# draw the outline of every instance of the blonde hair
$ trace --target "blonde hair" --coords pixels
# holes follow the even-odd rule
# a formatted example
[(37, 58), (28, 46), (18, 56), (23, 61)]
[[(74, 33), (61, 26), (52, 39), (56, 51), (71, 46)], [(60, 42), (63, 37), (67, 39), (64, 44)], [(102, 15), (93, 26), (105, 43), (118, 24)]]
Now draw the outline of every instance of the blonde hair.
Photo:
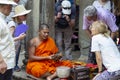
[(108, 27), (104, 22), (100, 21), (96, 21), (92, 23), (91, 27), (94, 27), (98, 34), (100, 33), (104, 35), (106, 37), (110, 36), (109, 35), (109, 32)]

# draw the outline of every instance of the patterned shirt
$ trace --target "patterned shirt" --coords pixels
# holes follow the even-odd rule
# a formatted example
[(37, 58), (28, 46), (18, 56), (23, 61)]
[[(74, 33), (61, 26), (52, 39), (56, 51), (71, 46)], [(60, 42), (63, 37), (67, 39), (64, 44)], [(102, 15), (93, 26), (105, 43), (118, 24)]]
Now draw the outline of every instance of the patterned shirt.
[(9, 29), (5, 20), (5, 15), (0, 12), (0, 53), (2, 56), (7, 65), (7, 69), (9, 69), (14, 68), (15, 54), (15, 50), (14, 41), (11, 34), (10, 33)]
[[(110, 13), (109, 11), (102, 8), (96, 8), (97, 10), (97, 20), (100, 20), (107, 24), (107, 25), (111, 31), (112, 32), (116, 32), (118, 29), (117, 25), (115, 23), (116, 19), (114, 15), (115, 14)], [(85, 15), (83, 18), (83, 30), (89, 29), (90, 25), (95, 21), (89, 21)]]

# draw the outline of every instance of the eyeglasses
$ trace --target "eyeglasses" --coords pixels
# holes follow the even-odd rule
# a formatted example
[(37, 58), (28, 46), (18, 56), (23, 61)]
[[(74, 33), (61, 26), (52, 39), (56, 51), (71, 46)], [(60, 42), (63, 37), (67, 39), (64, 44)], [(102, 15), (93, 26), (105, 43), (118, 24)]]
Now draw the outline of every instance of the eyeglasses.
[(71, 7), (63, 7), (63, 9), (71, 9)]

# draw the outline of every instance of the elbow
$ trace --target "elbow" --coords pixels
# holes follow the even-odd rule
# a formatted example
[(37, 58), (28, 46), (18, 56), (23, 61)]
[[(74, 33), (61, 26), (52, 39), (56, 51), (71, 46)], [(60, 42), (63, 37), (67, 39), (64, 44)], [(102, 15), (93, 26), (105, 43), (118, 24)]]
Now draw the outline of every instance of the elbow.
[(101, 61), (101, 58), (98, 58), (98, 61)]
[(101, 62), (99, 61), (101, 61), (103, 60), (99, 57), (98, 56), (97, 61)]
[(31, 56), (29, 56), (28, 59), (32, 61), (33, 61), (33, 57)]

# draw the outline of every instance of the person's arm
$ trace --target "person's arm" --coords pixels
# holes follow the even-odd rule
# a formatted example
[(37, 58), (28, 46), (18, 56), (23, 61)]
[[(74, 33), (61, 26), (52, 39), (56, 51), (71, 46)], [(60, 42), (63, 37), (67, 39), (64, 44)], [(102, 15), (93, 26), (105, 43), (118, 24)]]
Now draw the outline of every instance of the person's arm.
[(60, 12), (59, 11), (55, 17), (55, 22), (58, 22), (59, 18), (60, 18), (62, 17), (62, 13)]
[[(67, 15), (64, 15), (68, 23), (71, 28), (75, 26), (75, 19), (69, 19), (71, 18)], [(56, 17), (55, 15), (55, 22), (59, 22), (57, 21), (62, 17), (62, 13), (60, 12), (59, 11)]]
[(10, 31), (12, 35), (13, 36), (14, 36), (13, 33), (14, 35), (15, 26), (11, 26), (13, 27), (10, 27)]
[(11, 26), (13, 27), (10, 27), (10, 31), (13, 37), (14, 41), (21, 40), (27, 35), (24, 33), (20, 34), (18, 37), (14, 37), (15, 26)]
[(36, 43), (35, 39), (32, 39), (29, 44), (29, 50), (28, 48), (29, 56), (29, 60), (34, 61), (43, 60), (48, 59), (52, 59), (52, 56), (50, 56), (42, 57), (33, 55), (35, 54)]
[(75, 25), (76, 13), (76, 5), (74, 4), (72, 4), (71, 9), (71, 14), (69, 18), (68, 16), (68, 18), (69, 25), (72, 29)]
[(89, 38), (91, 39), (92, 35), (91, 36), (91, 31), (88, 29), (85, 30), (85, 31)]
[(64, 15), (70, 27), (74, 27), (75, 25), (75, 19), (69, 19), (71, 18), (67, 15)]
[(118, 9), (114, 9), (114, 13), (116, 16), (120, 16), (120, 11)]
[[(0, 73), (3, 74), (7, 69), (7, 65), (4, 60), (3, 56), (1, 55), (2, 53), (1, 54), (2, 50), (0, 50)], [(2, 39), (2, 30), (1, 32), (2, 28), (1, 30), (2, 26), (1, 24), (0, 29), (0, 42)]]
[(5, 73), (7, 69), (7, 65), (4, 60), (0, 52), (0, 73), (3, 74)]
[(25, 39), (23, 38), (27, 35), (25, 33), (21, 33), (18, 37), (14, 37), (15, 26), (15, 22), (14, 21), (10, 21), (8, 24), (8, 26), (10, 30), (10, 32), (13, 37), (14, 41), (20, 40)]
[(91, 39), (92, 35), (91, 37), (91, 32), (89, 28), (91, 24), (89, 24), (88, 20), (84, 15), (83, 17), (83, 25), (82, 29), (83, 29), (90, 39)]
[(115, 32), (111, 32), (111, 38), (114, 39), (116, 35), (117, 31)]
[(99, 74), (102, 70), (102, 58), (100, 46), (99, 42), (99, 38), (95, 36), (92, 37), (91, 48), (91, 52), (95, 52), (96, 61), (98, 66), (98, 72)]
[(102, 60), (100, 51), (96, 51), (95, 53), (96, 57), (96, 61), (98, 66), (98, 74), (91, 80), (96, 80), (97, 77), (101, 74), (102, 70)]
[(116, 35), (116, 33), (118, 30), (118, 28), (115, 22), (116, 20), (115, 15), (111, 13), (107, 13), (106, 11), (106, 14), (103, 14), (103, 18), (105, 21), (111, 32), (111, 35), (110, 35), (112, 39), (114, 39)]
[(100, 51), (96, 51), (95, 53), (96, 57), (96, 61), (98, 66), (98, 73), (101, 73), (102, 71), (102, 59)]
[(74, 27), (75, 25), (75, 19), (71, 19), (69, 23), (69, 25), (70, 27)]
[(14, 41), (21, 40), (25, 38), (26, 34), (25, 33), (21, 33), (18, 37), (14, 37)]
[(61, 7), (62, 9), (61, 5), (58, 4), (60, 3), (56, 3), (55, 6), (55, 24), (59, 19), (60, 18), (62, 17)]

